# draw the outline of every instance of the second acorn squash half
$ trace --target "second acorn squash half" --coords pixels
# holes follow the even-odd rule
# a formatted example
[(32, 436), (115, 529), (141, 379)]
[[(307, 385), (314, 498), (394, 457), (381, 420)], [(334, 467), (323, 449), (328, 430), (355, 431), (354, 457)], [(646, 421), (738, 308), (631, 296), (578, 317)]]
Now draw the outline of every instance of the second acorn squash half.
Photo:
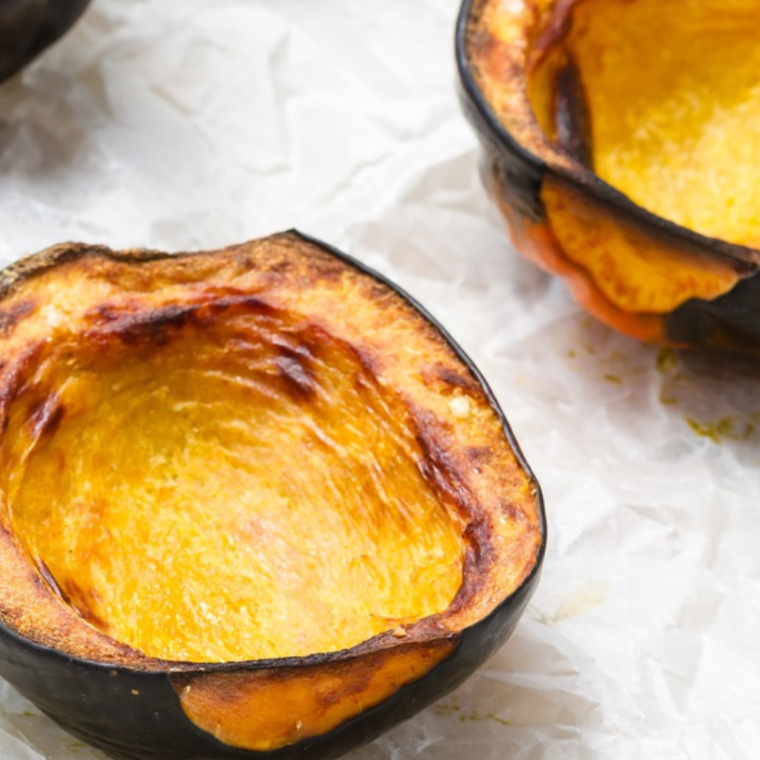
[(60, 246), (16, 264), (0, 277), (0, 565), (0, 673), (63, 726), (117, 758), (334, 757), (366, 741), (454, 687), (506, 639), (535, 585), (543, 549), (543, 517), (539, 491), (495, 402), (474, 367), (429, 316), (390, 284), (334, 250), (292, 232), (220, 251), (179, 256), (74, 245)]
[(516, 247), (545, 268), (563, 277), (578, 300), (603, 321), (635, 337), (670, 345), (721, 348), (757, 353), (760, 349), (760, 251), (760, 213), (760, 85), (755, 74), (760, 63), (760, 42), (754, 31), (760, 16), (758, 0), (695, 0), (686, 6), (675, 0), (465, 0), (457, 38), (465, 108), (482, 139), (486, 151), (485, 178), (509, 224)]

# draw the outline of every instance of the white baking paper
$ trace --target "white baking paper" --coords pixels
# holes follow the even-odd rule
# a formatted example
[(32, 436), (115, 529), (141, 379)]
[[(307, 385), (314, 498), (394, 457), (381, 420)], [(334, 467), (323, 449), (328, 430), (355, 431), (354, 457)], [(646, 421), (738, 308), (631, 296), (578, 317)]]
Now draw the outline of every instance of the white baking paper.
[[(478, 147), (456, 103), (452, 40), (458, 0), (97, 0), (78, 27), (30, 69), (0, 88), (0, 264), (64, 240), (181, 250), (217, 247), (293, 227), (337, 245), (395, 280), (425, 304), (463, 345), (492, 384), (545, 491), (550, 537), (542, 584), (510, 642), (458, 691), (353, 756), (365, 760), (522, 760), (672, 758), (757, 760), (760, 755), (760, 368), (713, 358), (676, 356), (614, 334), (582, 313), (557, 283), (515, 254), (477, 176)], [(0, 756), (6, 760), (95, 760), (104, 756), (67, 736), (5, 684), (0, 687)]]

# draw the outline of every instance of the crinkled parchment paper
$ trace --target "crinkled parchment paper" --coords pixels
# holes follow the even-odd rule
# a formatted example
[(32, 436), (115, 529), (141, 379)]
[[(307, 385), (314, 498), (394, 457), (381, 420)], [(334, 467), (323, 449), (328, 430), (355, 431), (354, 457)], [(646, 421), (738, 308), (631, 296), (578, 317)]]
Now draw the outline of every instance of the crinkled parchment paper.
[[(575, 758), (759, 758), (760, 742), (760, 369), (713, 357), (686, 357), (658, 351), (612, 333), (585, 316), (556, 283), (515, 254), (478, 181), (476, 141), (459, 112), (454, 89), (453, 30), (458, 0), (97, 0), (75, 31), (21, 76), (0, 88), (0, 260), (3, 264), (64, 239), (178, 250), (218, 247), (294, 226), (334, 244), (393, 278), (425, 304), (464, 346), (492, 384), (545, 491), (551, 538), (541, 586), (509, 644), (458, 691), (352, 757), (368, 759), (502, 760)], [(68, 737), (5, 684), (0, 689), (0, 756), (6, 760), (92, 760), (103, 756)]]

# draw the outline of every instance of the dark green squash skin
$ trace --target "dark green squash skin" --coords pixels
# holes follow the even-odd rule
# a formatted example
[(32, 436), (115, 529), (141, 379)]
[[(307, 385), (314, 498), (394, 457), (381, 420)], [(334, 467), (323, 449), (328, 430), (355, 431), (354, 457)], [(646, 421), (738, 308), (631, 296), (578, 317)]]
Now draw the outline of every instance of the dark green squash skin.
[(553, 175), (572, 185), (595, 202), (614, 207), (617, 213), (679, 244), (696, 247), (731, 260), (734, 268), (744, 276), (731, 291), (714, 300), (692, 299), (663, 316), (663, 334), (666, 343), (681, 348), (699, 348), (725, 350), (760, 356), (760, 271), (757, 264), (758, 251), (701, 235), (657, 216), (632, 202), (629, 198), (600, 179), (578, 160), (578, 171), (571, 172), (561, 166), (553, 166), (524, 148), (509, 132), (491, 109), (477, 83), (468, 58), (467, 42), (470, 19), (477, 8), (478, 0), (463, 0), (457, 22), (455, 43), (460, 101), (465, 117), (473, 128), (482, 146), (481, 175), (490, 196), (502, 195), (500, 200), (511, 209), (516, 218), (531, 224), (548, 224), (541, 195), (542, 184), (546, 177)]
[(495, 118), (478, 89), (465, 56), (464, 41), (469, 3), (465, 2), (459, 19), (457, 35), (457, 58), (460, 77), (458, 90), (460, 103), (466, 119), (474, 129), (482, 147), (480, 165), (482, 181), (491, 196), (495, 192), (493, 179), (496, 175), (503, 179), (502, 185), (509, 196), (505, 199), (519, 216), (534, 223), (542, 223), (546, 221), (544, 208), (540, 193), (544, 174), (547, 168), (544, 162), (523, 149)]
[(92, 0), (0, 0), (0, 83), (15, 74), (66, 33), (80, 17)]
[[(322, 735), (305, 739), (272, 752), (256, 752), (229, 747), (195, 726), (183, 712), (169, 672), (147, 672), (75, 658), (21, 637), (0, 623), (0, 675), (66, 731), (119, 760), (298, 760), (331, 760), (368, 743), (455, 689), (507, 641), (538, 584), (546, 546), (546, 523), (542, 493), (490, 388), (470, 359), (442, 327), (420, 304), (389, 280), (354, 259), (317, 240), (293, 232), (395, 291), (415, 308), (439, 332), (481, 386), (502, 423), (506, 437), (522, 469), (534, 487), (539, 510), (541, 541), (533, 568), (522, 584), (485, 619), (451, 637), (459, 643), (453, 653), (419, 680), (401, 688), (381, 703)], [(192, 669), (182, 668), (182, 675), (197, 672), (237, 672), (271, 668), (306, 666), (321, 663), (334, 655), (315, 655), (308, 657), (238, 663), (206, 664)], [(26, 271), (22, 261), (0, 274), (0, 283), (31, 275), (40, 269)], [(148, 259), (162, 256), (146, 251)], [(360, 646), (365, 652), (370, 641)]]
[[(514, 628), (538, 581), (538, 566), (520, 589), (486, 619), (464, 632), (455, 653), (420, 680), (404, 687), (379, 705), (351, 719), (325, 735), (308, 739), (268, 753), (254, 752), (227, 747), (192, 724), (185, 716), (167, 673), (147, 673), (80, 660), (34, 644), (0, 626), (0, 674), (49, 717), (74, 736), (119, 760), (251, 760), (256, 757), (271, 760), (332, 760), (375, 739), (381, 734), (409, 718), (459, 685), (506, 641)], [(259, 668), (262, 664), (237, 665), (237, 670)]]

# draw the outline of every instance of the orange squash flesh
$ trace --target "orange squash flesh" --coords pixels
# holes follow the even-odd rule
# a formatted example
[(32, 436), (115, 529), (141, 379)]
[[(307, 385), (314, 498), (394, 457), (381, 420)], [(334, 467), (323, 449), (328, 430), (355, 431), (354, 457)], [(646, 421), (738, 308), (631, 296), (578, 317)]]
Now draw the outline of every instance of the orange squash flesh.
[(677, 346), (694, 345), (734, 348), (755, 342), (756, 321), (739, 318), (753, 302), (740, 287), (760, 268), (760, 217), (755, 213), (760, 184), (760, 86), (757, 79), (760, 45), (754, 32), (758, 9), (756, 0), (700, 0), (687, 4), (654, 0), (464, 0), (458, 39), (466, 109), (481, 136), (489, 165), (487, 181), (506, 218), (518, 248), (544, 268), (563, 277), (578, 301), (606, 323), (634, 337)]
[(760, 215), (756, 212), (760, 188), (760, 43), (757, 33), (759, 4), (749, 0), (703, 0), (687, 4), (657, 0), (582, 0), (573, 9), (563, 47), (579, 73), (591, 119), (591, 149), (595, 173), (649, 211), (697, 232), (746, 246), (760, 247)]
[(707, 255), (691, 247), (681, 245), (617, 214), (607, 206), (590, 199), (567, 182), (552, 177), (545, 180), (541, 193), (550, 226), (567, 258), (587, 271), (609, 302), (625, 313), (665, 314), (692, 298), (712, 299), (729, 291), (738, 281), (738, 273), (728, 260)]
[(416, 467), (421, 451), (408, 426), (398, 424), (408, 415), (394, 391), (380, 386), (349, 346), (289, 315), (268, 309), (230, 308), (209, 328), (185, 327), (174, 340), (135, 347), (118, 341), (103, 342), (95, 355), (62, 345), (38, 368), (34, 392), (43, 400), (35, 433), (8, 485), (14, 533), (22, 537), (29, 555), (78, 613), (103, 632), (154, 658), (206, 662), (299, 656), (348, 648), (377, 634), (446, 609), (461, 586), (464, 549), (462, 520), (441, 504)]
[[(697, 232), (747, 246), (760, 242), (760, 219), (753, 208), (760, 188), (760, 118), (760, 87), (755, 76), (760, 46), (751, 28), (758, 8), (743, 0), (718, 6), (711, 0), (702, 0), (685, 12), (662, 0), (579, 0), (573, 3), (556, 3), (530, 57), (528, 91), (535, 116), (551, 141), (594, 169), (595, 174), (645, 209)], [(541, 190), (547, 217), (567, 256), (588, 271), (611, 304), (627, 312), (665, 314), (693, 298), (710, 300), (730, 292), (740, 276), (730, 261), (688, 251), (593, 202), (551, 178)], [(614, 326), (624, 329), (624, 320)]]
[[(389, 289), (295, 236), (284, 235), (219, 252), (174, 258), (158, 255), (51, 249), (51, 266), (13, 286), (0, 311), (5, 363), (0, 365), (0, 410), (7, 431), (1, 441), (0, 559), (10, 571), (0, 582), (0, 611), (21, 633), (88, 659), (94, 646), (103, 660), (165, 670), (165, 660), (178, 664), (259, 661), (345, 651), (381, 635), (426, 639), (428, 628), (453, 633), (488, 614), (528, 573), (541, 538), (531, 480), (524, 476), (487, 396), (433, 328)], [(39, 578), (21, 595), (23, 573)]]
[(452, 654), (457, 645), (453, 640), (432, 642), (422, 648), (401, 646), (396, 652), (383, 651), (370, 654), (363, 658), (318, 668), (305, 668), (284, 678), (277, 671), (263, 670), (252, 673), (195, 675), (181, 675), (175, 679), (175, 686), (184, 711), (191, 721), (226, 744), (261, 752), (285, 746), (307, 737), (322, 735), (354, 716), (380, 703), (402, 687), (416, 681)]
[[(469, 362), (425, 313), (380, 278), (340, 254), (295, 233), (287, 233), (218, 251), (176, 255), (65, 244), (22, 261), (0, 275), (0, 562), (0, 640), (2, 674), (74, 732), (122, 760), (171, 757), (239, 757), (242, 750), (328, 757), (359, 745), (454, 687), (507, 638), (537, 582), (545, 535), (540, 493), (487, 389)], [(60, 680), (37, 677), (41, 669), (60, 667)]]

